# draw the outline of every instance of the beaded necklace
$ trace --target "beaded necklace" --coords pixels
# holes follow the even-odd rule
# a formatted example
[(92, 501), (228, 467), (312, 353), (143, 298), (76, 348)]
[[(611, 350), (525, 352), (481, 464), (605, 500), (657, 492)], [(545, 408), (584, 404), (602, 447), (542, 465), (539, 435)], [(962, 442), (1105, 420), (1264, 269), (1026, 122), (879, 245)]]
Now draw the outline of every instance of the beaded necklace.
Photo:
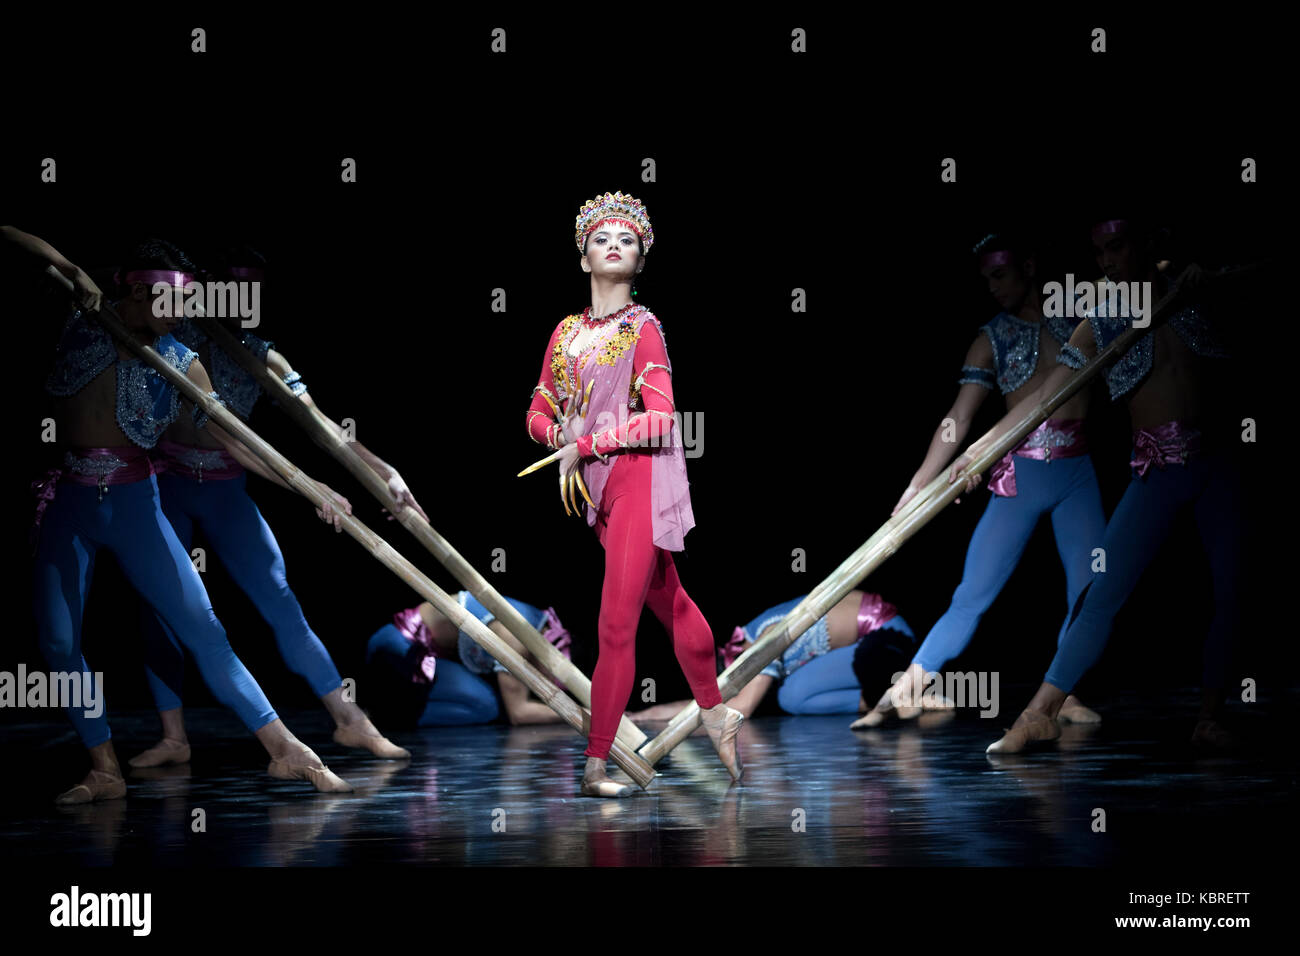
[(613, 319), (618, 317), (636, 306), (636, 302), (631, 302), (614, 312), (602, 317), (591, 317), (591, 306), (585, 308), (582, 314), (582, 323), (585, 328), (593, 328), (606, 323)]

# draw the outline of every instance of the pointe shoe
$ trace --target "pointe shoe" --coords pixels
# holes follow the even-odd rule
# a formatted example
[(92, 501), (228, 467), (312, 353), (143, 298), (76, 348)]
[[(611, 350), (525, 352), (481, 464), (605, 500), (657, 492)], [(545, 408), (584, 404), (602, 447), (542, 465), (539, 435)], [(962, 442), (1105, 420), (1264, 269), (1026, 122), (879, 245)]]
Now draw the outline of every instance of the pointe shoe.
[[(318, 791), (339, 793), (353, 791), (351, 785), (333, 773), (322, 763), (318, 767), (299, 762), (292, 762), (285, 758), (273, 758), (268, 767), (268, 773), (278, 779), (297, 779), (309, 781)], [(304, 746), (298, 754), (309, 754), (319, 762), (319, 758), (310, 749)]]
[(168, 738), (163, 738), (159, 743), (132, 758), (128, 762), (130, 766), (137, 769), (155, 767), (167, 764), (181, 764), (189, 762), (191, 758), (191, 749), (187, 742), (181, 742)]
[(709, 711), (701, 711), (702, 723), (722, 762), (734, 780), (738, 781), (744, 772), (735, 743), (735, 738), (745, 718), (742, 713), (732, 708), (721, 705), (723, 709), (719, 713), (716, 708)]
[(631, 787), (620, 784), (608, 777), (605, 768), (605, 761), (588, 756), (581, 785), (581, 793), (585, 796), (616, 798), (623, 798), (633, 795)]
[(95, 801), (121, 798), (126, 795), (126, 785), (122, 775), (92, 769), (83, 781), (57, 797), (55, 803), (62, 806), (87, 803)]
[(1057, 716), (1057, 720), (1063, 723), (1086, 724), (1099, 724), (1102, 720), (1101, 714), (1087, 707), (1074, 695), (1069, 695), (1064, 702)]
[(1025, 709), (1004, 736), (986, 749), (986, 753), (1019, 753), (1033, 742), (1056, 740), (1060, 735), (1060, 730), (1056, 722), (1043, 714)]
[(333, 735), (333, 741), (342, 746), (367, 749), (375, 756), (386, 759), (410, 759), (410, 751), (394, 744), (381, 734), (367, 718), (350, 724), (337, 727)]
[(1235, 737), (1221, 724), (1217, 720), (1201, 718), (1198, 722), (1190, 739), (1193, 746), (1205, 750), (1227, 751), (1237, 748), (1238, 742)]

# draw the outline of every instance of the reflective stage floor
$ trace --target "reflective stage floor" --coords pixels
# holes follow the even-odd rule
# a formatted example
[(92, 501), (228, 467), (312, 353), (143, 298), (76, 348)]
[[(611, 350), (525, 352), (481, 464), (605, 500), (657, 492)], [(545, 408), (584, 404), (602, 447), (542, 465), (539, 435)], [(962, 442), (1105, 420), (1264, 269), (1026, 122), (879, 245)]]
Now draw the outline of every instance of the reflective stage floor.
[[(194, 759), (185, 766), (128, 774), (128, 798), (70, 809), (55, 808), (51, 799), (85, 774), (85, 756), (65, 721), (5, 725), (0, 757), (9, 771), (0, 806), (0, 841), (8, 860), (58, 865), (146, 867), (420, 865), (694, 865), (1081, 866), (1232, 861), (1247, 847), (1264, 847), (1289, 829), (1297, 776), (1275, 718), (1238, 704), (1229, 723), (1246, 744), (1236, 757), (1199, 757), (1187, 744), (1197, 703), (1190, 691), (1154, 706), (1132, 700), (1101, 703), (1106, 722), (1096, 729), (1067, 727), (1058, 744), (1030, 755), (993, 757), (983, 751), (1015, 714), (984, 721), (971, 712), (931, 727), (916, 722), (865, 732), (849, 732), (850, 717), (761, 717), (747, 722), (739, 737), (746, 775), (733, 787), (704, 736), (693, 737), (663, 760), (651, 789), (620, 801), (577, 797), (583, 741), (564, 725), (512, 728), (500, 725), (385, 732), (413, 752), (411, 761), (383, 762), (334, 746), (324, 712), (287, 713), (285, 722), (357, 791), (348, 795), (317, 795), (307, 784), (272, 780), (261, 749), (227, 711), (198, 709), (187, 714)], [(122, 761), (154, 742), (156, 715), (136, 713), (113, 715), (116, 747)], [(206, 829), (194, 832), (199, 809)]]

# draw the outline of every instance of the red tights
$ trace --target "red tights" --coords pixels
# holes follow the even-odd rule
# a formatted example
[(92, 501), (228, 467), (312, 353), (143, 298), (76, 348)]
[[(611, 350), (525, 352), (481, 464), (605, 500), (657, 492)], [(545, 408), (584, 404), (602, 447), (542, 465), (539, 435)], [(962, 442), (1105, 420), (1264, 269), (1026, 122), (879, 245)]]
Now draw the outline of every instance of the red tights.
[(618, 455), (605, 485), (595, 527), (607, 555), (598, 628), (599, 654), (592, 680), (592, 714), (586, 756), (606, 759), (634, 685), (636, 632), (643, 605), (648, 605), (669, 634), (678, 661), (699, 706), (706, 709), (722, 703), (716, 676), (714, 636), (706, 620), (680, 583), (671, 553), (653, 545), (650, 493), (652, 459), (648, 453), (625, 452)]

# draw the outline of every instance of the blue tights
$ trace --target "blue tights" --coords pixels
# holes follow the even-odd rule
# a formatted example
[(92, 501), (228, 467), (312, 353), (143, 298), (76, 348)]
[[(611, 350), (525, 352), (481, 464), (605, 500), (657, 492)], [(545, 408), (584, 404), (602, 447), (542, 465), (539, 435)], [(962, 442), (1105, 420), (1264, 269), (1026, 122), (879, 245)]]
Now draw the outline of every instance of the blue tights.
[[(114, 555), (128, 581), (154, 608), (195, 658), (201, 674), (219, 702), (233, 709), (251, 733), (277, 718), (259, 686), (232, 650), (225, 631), (213, 611), (205, 587), (160, 506), (158, 482), (152, 475), (148, 480), (110, 486), (100, 502), (97, 487), (61, 482), (43, 518), (34, 571), (34, 607), (41, 651), (53, 671), (90, 674), (81, 647), (84, 608), (98, 551), (103, 547)], [(111, 739), (106, 716), (86, 717), (83, 708), (69, 708), (69, 715), (84, 745), (90, 749)]]
[[(341, 677), (323, 644), (308, 625), (299, 602), (287, 584), (284, 560), (276, 539), (254, 502), (246, 493), (246, 473), (232, 479), (200, 481), (168, 473), (157, 478), (163, 512), (185, 553), (192, 547), (195, 527), (201, 528), (213, 552), (272, 629), (280, 653), (290, 670), (304, 678), (317, 696), (324, 696), (342, 685)], [(182, 653), (174, 632), (161, 617), (146, 610), (144, 621), (147, 678), (159, 711), (181, 707), (181, 686), (184, 670)]]
[(950, 607), (929, 632), (913, 660), (929, 672), (938, 671), (968, 646), (984, 613), (988, 610), (1016, 567), (1040, 518), (1050, 514), (1058, 550), (1066, 573), (1066, 614), (1057, 635), (1059, 647), (1069, 624), (1069, 611), (1092, 579), (1092, 550), (1100, 545), (1107, 528), (1094, 469), (1089, 455), (1046, 461), (1015, 457), (1017, 496), (992, 496), (968, 545), (962, 581), (954, 593)]
[(1068, 693), (1099, 658), (1110, 635), (1113, 620), (1169, 532), (1179, 510), (1192, 505), (1201, 538), (1209, 558), (1213, 584), (1214, 613), (1203, 651), (1202, 686), (1209, 691), (1224, 688), (1232, 633), (1238, 614), (1240, 527), (1236, 510), (1236, 479), (1229, 462), (1217, 455), (1202, 455), (1183, 463), (1150, 468), (1144, 478), (1134, 475), (1106, 529), (1103, 544), (1107, 571), (1096, 575), (1065, 635), (1044, 681)]

